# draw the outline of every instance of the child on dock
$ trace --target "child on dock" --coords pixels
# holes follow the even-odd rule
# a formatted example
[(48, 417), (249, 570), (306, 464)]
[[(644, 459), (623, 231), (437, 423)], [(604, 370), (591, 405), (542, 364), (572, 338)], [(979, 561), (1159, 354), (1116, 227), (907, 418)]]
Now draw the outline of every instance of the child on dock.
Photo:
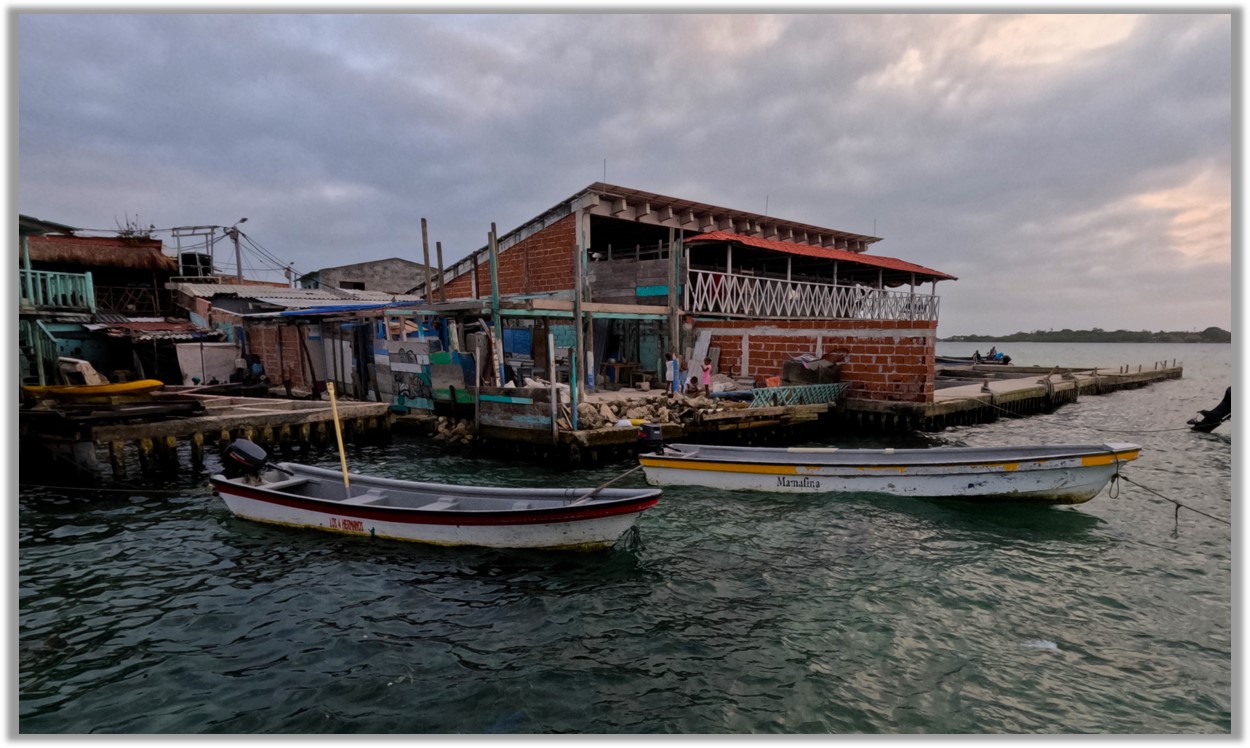
[(704, 394), (706, 397), (710, 397), (711, 374), (712, 366), (711, 358), (705, 358), (702, 367), (702, 382)]

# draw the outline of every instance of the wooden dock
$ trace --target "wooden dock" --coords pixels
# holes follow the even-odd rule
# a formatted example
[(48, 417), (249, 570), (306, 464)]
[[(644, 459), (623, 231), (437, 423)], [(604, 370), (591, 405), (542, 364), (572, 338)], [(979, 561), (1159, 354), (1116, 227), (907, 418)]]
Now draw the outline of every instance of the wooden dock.
[[(141, 472), (178, 470), (184, 463), (194, 471), (203, 469), (205, 448), (222, 449), (236, 438), (248, 438), (264, 448), (286, 450), (327, 447), (336, 443), (331, 402), (171, 393), (165, 398), (155, 393), (146, 409), (159, 408), (163, 399), (184, 404), (191, 399), (201, 404), (194, 414), (178, 414), (160, 418), (145, 412), (142, 418), (90, 416), (51, 409), (19, 410), (19, 436), (40, 443), (53, 458), (60, 458), (87, 474), (95, 473), (100, 463), (100, 453), (107, 452), (107, 461), (115, 478), (124, 479), (133, 460)], [(392, 421), (387, 403), (342, 401), (337, 404), (345, 442), (371, 442), (388, 438)]]
[(1099, 395), (1122, 390), (1144, 387), (1156, 382), (1183, 377), (1183, 367), (1160, 362), (1152, 368), (1139, 367), (1135, 368), (1066, 370), (1058, 367), (1017, 367), (1005, 366), (939, 367), (939, 371), (961, 380), (979, 380), (979, 382), (938, 389), (932, 403), (900, 403), (848, 398), (829, 415), (838, 428), (868, 432), (939, 431), (949, 426), (991, 422), (1001, 417), (1024, 416), (1049, 412), (1066, 403), (1076, 402), (1083, 395)]
[[(970, 382), (937, 390), (932, 403), (889, 402), (851, 398), (833, 404), (820, 404), (726, 409), (719, 412), (696, 413), (692, 421), (662, 426), (663, 440), (770, 446), (816, 439), (832, 439), (844, 434), (934, 432), (951, 426), (990, 422), (1002, 417), (1020, 417), (1049, 412), (1078, 398), (1137, 388), (1183, 376), (1183, 367), (1160, 364), (1152, 368), (1066, 370), (1054, 367), (941, 367), (947, 377)], [(651, 446), (639, 436), (639, 426), (573, 430), (561, 427), (554, 435), (547, 424), (542, 429), (506, 427), (495, 421), (492, 425), (481, 424), (473, 444), (475, 450), (495, 456), (574, 464), (596, 464), (629, 458)]]
[[(826, 403), (748, 407), (741, 405), (693, 412), (679, 422), (662, 424), (663, 440), (770, 446), (848, 434), (939, 431), (949, 426), (989, 422), (999, 418), (1044, 413), (1087, 396), (1147, 386), (1156, 382), (1183, 377), (1183, 367), (1163, 363), (1151, 367), (1068, 370), (1038, 367), (939, 367), (944, 379), (962, 383), (938, 389), (931, 403), (890, 402), (852, 398)], [(122, 479), (132, 470), (170, 472), (185, 466), (202, 471), (205, 448), (222, 449), (235, 438), (248, 438), (268, 450), (289, 453), (334, 446), (333, 418), (330, 402), (195, 394), (171, 392), (167, 404), (196, 402), (195, 412), (137, 419), (66, 417), (65, 413), (30, 408), (19, 411), (19, 434), (25, 445), (38, 444), (59, 463), (70, 463), (88, 475), (97, 474), (105, 460), (115, 478)], [(542, 393), (493, 388), (480, 408), (472, 448), (482, 454), (572, 465), (590, 465), (630, 458), (650, 446), (636, 425), (573, 430)], [(394, 416), (388, 403), (345, 401), (337, 403), (345, 442), (366, 443), (387, 440), (393, 426), (432, 435), (436, 417)], [(647, 399), (657, 393), (617, 391), (603, 397)], [(157, 393), (147, 407), (159, 409), (163, 398)]]

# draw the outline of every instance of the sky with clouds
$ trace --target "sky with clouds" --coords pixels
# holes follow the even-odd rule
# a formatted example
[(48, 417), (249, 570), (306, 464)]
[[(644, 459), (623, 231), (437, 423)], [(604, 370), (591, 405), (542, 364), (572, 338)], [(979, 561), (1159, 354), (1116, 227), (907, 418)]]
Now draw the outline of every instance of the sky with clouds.
[[(937, 285), (942, 301), (939, 336), (1069, 328), (1184, 330), (1232, 326), (1233, 27), (1231, 15), (646, 14), (274, 15), (223, 12), (208, 14), (17, 14), (17, 212), (80, 227), (114, 230), (129, 219), (160, 228), (231, 223), (246, 215), (245, 233), (270, 254), (302, 271), (392, 256), (421, 261), (421, 217), (450, 263), (483, 245), (492, 221), (505, 233), (605, 176), (613, 184), (882, 238), (869, 252), (904, 259), (959, 276)], [(248, 275), (279, 279), (257, 255), (247, 255)]]

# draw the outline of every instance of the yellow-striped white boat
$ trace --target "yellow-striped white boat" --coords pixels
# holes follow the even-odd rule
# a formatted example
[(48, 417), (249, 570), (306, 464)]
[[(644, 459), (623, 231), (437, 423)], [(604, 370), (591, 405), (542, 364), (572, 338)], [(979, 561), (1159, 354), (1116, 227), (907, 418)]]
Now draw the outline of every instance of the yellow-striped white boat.
[(722, 489), (798, 493), (875, 493), (903, 496), (981, 501), (1068, 504), (1084, 503), (1097, 495), (1125, 464), (1139, 457), (1141, 446), (1128, 443), (1069, 445), (1039, 445), (1012, 447), (951, 447), (919, 449), (758, 448), (679, 444), (666, 445), (660, 452), (639, 456), (648, 484), (659, 486), (691, 485)]

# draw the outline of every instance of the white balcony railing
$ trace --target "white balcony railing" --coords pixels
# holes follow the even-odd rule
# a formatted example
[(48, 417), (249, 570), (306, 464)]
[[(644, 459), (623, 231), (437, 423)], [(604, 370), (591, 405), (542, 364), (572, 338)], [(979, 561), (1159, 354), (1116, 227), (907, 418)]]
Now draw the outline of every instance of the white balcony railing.
[(921, 321), (936, 321), (938, 317), (939, 296), (905, 291), (892, 291), (857, 285), (839, 285), (750, 276), (703, 270), (689, 270), (685, 287), (684, 306), (687, 311), (733, 317), (787, 319), (847, 319)]

